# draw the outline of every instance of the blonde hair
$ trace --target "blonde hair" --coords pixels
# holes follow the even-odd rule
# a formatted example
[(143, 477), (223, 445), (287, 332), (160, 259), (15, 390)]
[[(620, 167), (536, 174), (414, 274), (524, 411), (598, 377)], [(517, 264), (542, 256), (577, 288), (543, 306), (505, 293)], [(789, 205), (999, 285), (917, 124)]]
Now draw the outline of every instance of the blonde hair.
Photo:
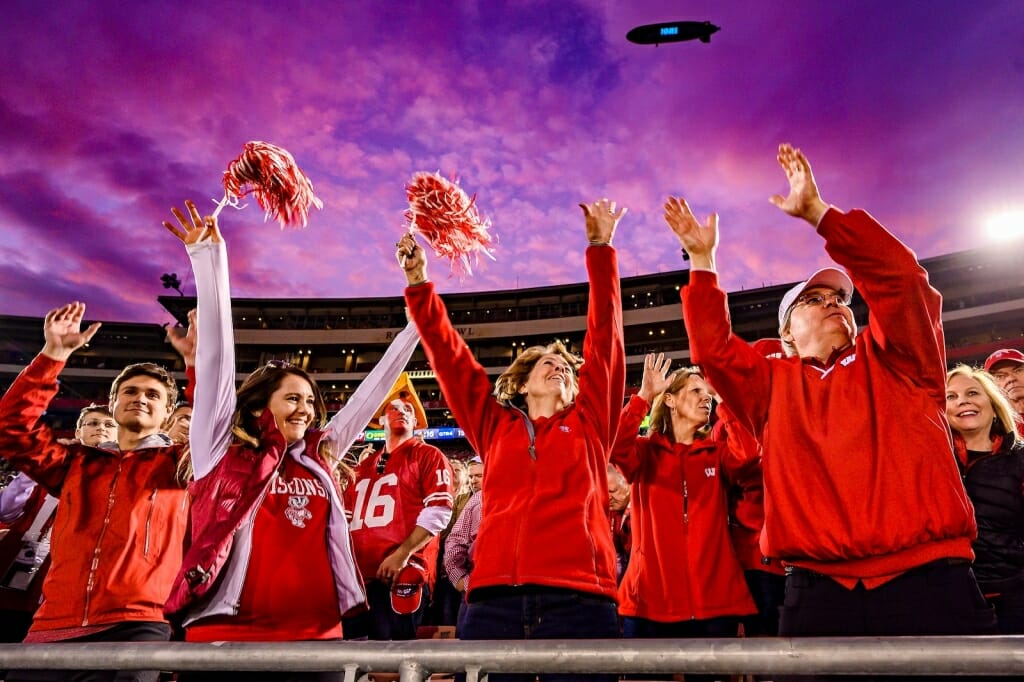
[[(683, 389), (691, 377), (703, 378), (700, 368), (695, 366), (681, 368), (673, 373), (672, 382), (664, 392), (656, 397), (652, 406), (649, 430), (653, 432), (672, 435), (673, 431), (672, 427), (671, 410), (665, 403), (665, 395), (674, 394)], [(705, 437), (710, 430), (710, 425), (698, 429), (695, 436), (699, 438)]]
[(538, 361), (545, 355), (557, 355), (565, 360), (573, 371), (571, 373), (570, 400), (574, 400), (579, 390), (577, 372), (583, 363), (582, 359), (569, 351), (562, 342), (557, 340), (546, 346), (533, 346), (526, 348), (498, 378), (495, 384), (494, 395), (499, 401), (515, 404), (524, 402), (519, 390), (525, 384), (529, 375)]
[(954, 377), (961, 376), (973, 379), (978, 382), (986, 396), (989, 398), (995, 417), (992, 429), (995, 433), (1010, 437), (1013, 442), (1020, 442), (1021, 438), (1017, 430), (1017, 422), (1020, 418), (1001, 389), (997, 385), (989, 373), (982, 369), (974, 368), (964, 364), (959, 364), (947, 373), (946, 380), (947, 386)]

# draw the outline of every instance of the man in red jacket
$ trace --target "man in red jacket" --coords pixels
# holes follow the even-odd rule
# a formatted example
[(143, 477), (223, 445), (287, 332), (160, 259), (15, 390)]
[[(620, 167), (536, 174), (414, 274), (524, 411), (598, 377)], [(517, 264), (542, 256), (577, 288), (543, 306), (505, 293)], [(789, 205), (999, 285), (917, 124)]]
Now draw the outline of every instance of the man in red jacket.
[[(726, 296), (718, 286), (715, 259), (718, 238), (717, 215), (700, 225), (683, 199), (669, 198), (664, 217), (691, 258), (693, 272), (681, 296), (694, 359), (739, 419), (761, 441), (766, 515), (760, 542), (765, 555), (788, 563), (785, 606), (781, 610), (780, 635), (863, 636), (993, 634), (995, 619), (979, 591), (970, 566), (976, 524), (957, 470), (944, 417), (945, 359), (940, 297), (912, 252), (864, 211), (843, 213), (821, 200), (805, 155), (783, 144), (777, 157), (789, 180), (790, 193), (770, 200), (783, 211), (816, 226), (830, 256), (846, 270), (826, 268), (787, 292), (779, 309), (780, 334), (789, 357), (770, 360), (735, 335), (730, 326)], [(859, 336), (849, 306), (854, 283), (871, 310), (866, 328)]]
[[(188, 520), (187, 496), (176, 469), (184, 451), (162, 432), (162, 426), (174, 404), (177, 391), (174, 379), (161, 367), (148, 363), (130, 365), (112, 382), (109, 407), (118, 426), (117, 440), (92, 447), (79, 443), (66, 445), (58, 441), (41, 419), (58, 389), (58, 376), (71, 354), (86, 344), (99, 329), (100, 323), (81, 329), (86, 305), (76, 302), (48, 312), (44, 322), (44, 347), (0, 399), (0, 451), (10, 463), (28, 475), (46, 492), (60, 499), (53, 527), (50, 571), (43, 586), (43, 600), (25, 642), (90, 641), (167, 641), (171, 632), (162, 610), (180, 563)], [(68, 679), (69, 671), (17, 671), (5, 679)], [(156, 680), (157, 671), (138, 671), (116, 679)], [(89, 679), (113, 679), (117, 671), (94, 673)]]

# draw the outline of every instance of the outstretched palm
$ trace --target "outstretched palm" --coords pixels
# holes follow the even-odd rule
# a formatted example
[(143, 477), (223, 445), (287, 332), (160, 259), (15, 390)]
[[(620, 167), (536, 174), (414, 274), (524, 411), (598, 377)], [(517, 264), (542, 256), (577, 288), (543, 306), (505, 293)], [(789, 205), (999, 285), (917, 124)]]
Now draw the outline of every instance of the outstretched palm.
[(187, 245), (203, 241), (220, 242), (224, 240), (220, 233), (216, 218), (208, 216), (203, 220), (192, 200), (186, 200), (185, 204), (189, 214), (187, 218), (176, 206), (171, 209), (178, 223), (178, 227), (167, 221), (161, 221), (164, 227)]
[(771, 197), (770, 201), (786, 213), (816, 223), (821, 214), (827, 207), (821, 199), (808, 159), (799, 149), (794, 149), (790, 144), (780, 144), (777, 159), (786, 175), (790, 188), (788, 195), (784, 197), (778, 194)]
[(657, 396), (662, 394), (672, 385), (673, 377), (668, 373), (671, 363), (671, 359), (665, 357), (663, 353), (656, 354), (650, 353), (644, 357), (644, 368), (639, 396), (648, 402), (652, 402)]
[(93, 324), (83, 331), (81, 325), (86, 306), (80, 302), (74, 302), (50, 311), (44, 319), (44, 336), (45, 342), (44, 353), (56, 358), (65, 359), (75, 351), (89, 342), (101, 326), (99, 322)]

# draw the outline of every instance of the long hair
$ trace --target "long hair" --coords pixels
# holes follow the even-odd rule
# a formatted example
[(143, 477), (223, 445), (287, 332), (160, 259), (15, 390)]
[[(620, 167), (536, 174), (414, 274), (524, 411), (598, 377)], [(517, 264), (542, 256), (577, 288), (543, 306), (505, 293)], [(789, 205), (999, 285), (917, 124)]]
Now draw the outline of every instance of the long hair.
[[(674, 372), (672, 382), (664, 392), (656, 397), (652, 407), (649, 431), (669, 435), (673, 433), (672, 427), (671, 408), (665, 404), (665, 397), (669, 394), (675, 394), (684, 388), (690, 377), (695, 376), (703, 378), (701, 370), (695, 366), (680, 368)], [(700, 438), (705, 437), (710, 430), (710, 425), (697, 430), (696, 437)]]
[(574, 400), (579, 390), (577, 373), (583, 363), (582, 359), (569, 351), (562, 342), (557, 340), (546, 346), (537, 345), (526, 348), (498, 378), (495, 384), (494, 395), (499, 401), (519, 405), (525, 403), (525, 398), (519, 393), (519, 389), (524, 385), (537, 362), (545, 355), (558, 355), (565, 360), (573, 371), (571, 372), (570, 401)]
[[(256, 412), (267, 408), (270, 398), (280, 387), (286, 376), (291, 375), (299, 377), (308, 382), (313, 393), (315, 421), (312, 428), (322, 429), (327, 424), (327, 408), (319, 387), (309, 374), (297, 366), (281, 363), (271, 362), (252, 372), (236, 391), (236, 407), (232, 424), (232, 432), (235, 444), (244, 444), (259, 450), (261, 443)], [(335, 453), (332, 442), (327, 439), (322, 439), (317, 452), (324, 460), (343, 489), (346, 481), (351, 479), (351, 469), (341, 460), (345, 453)], [(188, 480), (192, 475), (191, 458), (183, 458), (182, 463), (188, 469), (179, 468), (179, 475)]]
[(990, 401), (995, 416), (995, 420), (992, 426), (992, 432), (1007, 437), (1016, 442), (1021, 440), (1016, 428), (1016, 424), (1019, 417), (1006, 396), (992, 378), (990, 374), (982, 369), (973, 368), (964, 364), (959, 364), (948, 372), (946, 379), (947, 386), (954, 377), (961, 376), (973, 379), (978, 382), (983, 391)]

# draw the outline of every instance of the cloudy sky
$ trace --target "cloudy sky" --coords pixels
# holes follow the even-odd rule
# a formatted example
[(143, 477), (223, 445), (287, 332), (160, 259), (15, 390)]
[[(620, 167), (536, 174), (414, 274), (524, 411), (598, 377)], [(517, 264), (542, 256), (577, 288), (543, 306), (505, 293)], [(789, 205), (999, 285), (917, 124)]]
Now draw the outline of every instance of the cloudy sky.
[[(791, 281), (825, 262), (819, 237), (769, 204), (766, 197), (786, 187), (773, 155), (779, 141), (791, 141), (809, 154), (825, 199), (843, 207), (867, 207), (920, 254), (929, 256), (981, 245), (991, 217), (1024, 208), (1024, 4), (1017, 0), (965, 2), (783, 0), (771, 2), (617, 0), (222, 2), (201, 3), (7, 0), (4, 4), (0, 72), (0, 314), (35, 315), (69, 300), (85, 300), (92, 320), (163, 321), (160, 274), (175, 271), (194, 292), (184, 249), (159, 225), (185, 197), (212, 209), (223, 171), (247, 140), (266, 140), (292, 151), (326, 204), (304, 231), (281, 231), (255, 207), (222, 213), (236, 297), (364, 297), (400, 295), (404, 279), (393, 263), (393, 245), (403, 229), (404, 184), (418, 170), (456, 174), (494, 224), (498, 256), (464, 281), (446, 278), (447, 265), (433, 261), (431, 273), (443, 292), (503, 289), (583, 281), (581, 201), (607, 196), (631, 208), (616, 237), (623, 276), (680, 269), (679, 248), (660, 217), (666, 194), (683, 194), (699, 214), (721, 214), (720, 271), (728, 290)], [(634, 25), (680, 19), (709, 20), (722, 27), (709, 44), (631, 45), (623, 36)]]

